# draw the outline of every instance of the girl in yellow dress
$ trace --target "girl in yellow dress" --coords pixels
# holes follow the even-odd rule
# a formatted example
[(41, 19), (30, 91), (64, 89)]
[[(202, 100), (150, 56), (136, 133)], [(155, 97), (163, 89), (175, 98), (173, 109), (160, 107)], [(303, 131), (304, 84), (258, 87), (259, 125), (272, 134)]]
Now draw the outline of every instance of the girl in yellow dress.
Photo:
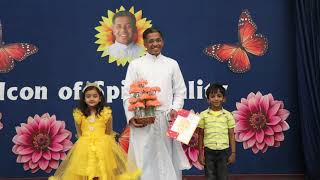
[(80, 102), (79, 107), (74, 110), (73, 114), (79, 139), (77, 141), (69, 152), (65, 160), (61, 164), (53, 176), (49, 177), (49, 180), (135, 180), (139, 178), (141, 172), (132, 163), (128, 162), (126, 154), (115, 141), (114, 134), (112, 130), (112, 118), (111, 109), (105, 105), (105, 101), (102, 89), (101, 89), (97, 83), (87, 83), (80, 98)]

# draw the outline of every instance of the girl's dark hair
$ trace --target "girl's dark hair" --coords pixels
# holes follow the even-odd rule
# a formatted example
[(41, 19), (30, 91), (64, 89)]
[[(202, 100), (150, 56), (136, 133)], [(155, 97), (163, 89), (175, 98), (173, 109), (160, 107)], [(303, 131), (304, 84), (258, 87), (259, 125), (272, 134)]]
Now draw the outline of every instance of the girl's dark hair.
[(224, 97), (225, 95), (225, 88), (220, 84), (211, 84), (206, 91), (206, 95), (207, 99), (209, 99), (209, 95), (213, 93), (217, 93), (219, 91)]
[(93, 86), (90, 86), (86, 88), (84, 92), (81, 93), (80, 98), (79, 104), (78, 107), (81, 112), (87, 117), (90, 115), (90, 110), (88, 106), (85, 102), (85, 94), (87, 91), (95, 89), (98, 93), (101, 99), (101, 100), (96, 106), (96, 115), (100, 115), (101, 112), (106, 105), (107, 107), (106, 101), (105, 103), (105, 98), (103, 94), (97, 87)]

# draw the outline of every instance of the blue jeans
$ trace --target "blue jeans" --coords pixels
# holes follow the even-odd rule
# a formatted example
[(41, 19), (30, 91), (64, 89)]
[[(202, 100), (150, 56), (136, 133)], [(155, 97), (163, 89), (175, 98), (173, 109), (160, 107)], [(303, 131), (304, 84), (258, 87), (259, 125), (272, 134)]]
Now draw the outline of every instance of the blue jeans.
[(228, 173), (227, 162), (229, 149), (219, 150), (213, 150), (206, 147), (205, 147), (204, 151), (205, 161), (205, 175), (207, 180), (227, 180)]

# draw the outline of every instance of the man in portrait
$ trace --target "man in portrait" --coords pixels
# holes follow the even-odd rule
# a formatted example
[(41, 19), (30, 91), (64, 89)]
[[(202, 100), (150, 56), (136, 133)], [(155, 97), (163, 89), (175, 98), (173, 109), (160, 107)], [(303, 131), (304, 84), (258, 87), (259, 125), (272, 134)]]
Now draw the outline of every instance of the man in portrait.
[(115, 13), (112, 20), (113, 25), (112, 26), (112, 32), (115, 40), (113, 44), (108, 48), (109, 54), (110, 57), (116, 59), (127, 59), (130, 63), (130, 60), (137, 58), (143, 55), (144, 53), (144, 48), (138, 45), (134, 42), (134, 39), (136, 39), (137, 34), (136, 19), (134, 15), (128, 11), (120, 11), (116, 13)]

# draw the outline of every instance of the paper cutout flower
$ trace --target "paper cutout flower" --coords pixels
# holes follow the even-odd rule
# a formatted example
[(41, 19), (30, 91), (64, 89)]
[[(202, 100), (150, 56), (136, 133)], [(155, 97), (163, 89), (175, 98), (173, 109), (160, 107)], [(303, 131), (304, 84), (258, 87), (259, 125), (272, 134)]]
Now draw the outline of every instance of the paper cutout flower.
[(237, 110), (233, 112), (236, 121), (235, 134), (236, 140), (239, 142), (243, 142), (244, 149), (252, 148), (252, 150), (255, 154), (259, 152), (265, 153), (269, 147), (279, 147), (281, 141), (284, 141), (284, 135), (283, 131), (287, 131), (289, 129), (289, 125), (286, 121), (290, 113), (288, 110), (284, 109), (284, 105), (282, 101), (274, 100), (272, 94), (263, 95), (259, 92), (255, 93), (257, 94), (251, 92), (246, 99), (242, 97), (241, 102), (236, 103)]
[(199, 154), (198, 145), (198, 134), (199, 133), (195, 132), (192, 137), (188, 145), (187, 145), (183, 143), (182, 142), (182, 146), (187, 157), (189, 161), (189, 163), (196, 167), (197, 169), (202, 170), (203, 170), (204, 166), (199, 163), (198, 158)]
[(1, 122), (2, 118), (2, 113), (0, 111), (0, 130), (3, 129), (3, 123)]
[[(115, 13), (109, 10), (107, 11), (107, 15), (106, 17), (102, 16), (102, 21), (99, 21), (100, 25), (95, 28), (99, 33), (94, 36), (99, 39), (94, 43), (99, 44), (97, 51), (101, 51), (103, 52), (101, 56), (102, 57), (103, 57), (109, 56), (109, 60), (108, 58), (109, 63), (116, 62), (118, 67), (119, 66), (125, 66), (127, 62), (131, 61), (130, 57), (123, 58), (119, 58), (111, 57), (110, 58), (108, 50), (109, 46), (113, 44), (114, 40), (114, 38), (112, 32), (112, 19)], [(136, 12), (134, 12), (134, 7), (132, 6), (129, 11), (130, 12), (134, 15), (136, 19), (137, 33), (137, 37), (134, 41), (138, 46), (144, 47), (143, 43), (143, 39), (142, 35), (144, 31), (152, 26), (151, 21), (152, 20), (146, 20), (148, 19), (142, 17), (142, 10), (140, 10)], [(122, 6), (118, 9), (116, 9), (116, 12), (127, 10)], [(145, 54), (144, 53), (143, 51), (141, 55)]]
[(50, 116), (47, 112), (41, 116), (37, 115), (33, 117), (28, 117), (27, 124), (21, 122), (21, 126), (17, 126), (16, 129), (17, 134), (13, 138), (12, 140), (15, 144), (12, 149), (13, 153), (17, 155), (16, 163), (23, 163), (23, 167), (25, 171), (31, 170), (32, 174), (36, 172), (40, 169), (48, 173), (50, 173), (52, 169), (57, 169), (59, 164), (59, 160), (63, 160), (66, 156), (66, 152), (72, 147), (72, 143), (70, 140), (72, 135), (71, 132), (65, 129), (65, 122), (57, 120), (55, 115)]

